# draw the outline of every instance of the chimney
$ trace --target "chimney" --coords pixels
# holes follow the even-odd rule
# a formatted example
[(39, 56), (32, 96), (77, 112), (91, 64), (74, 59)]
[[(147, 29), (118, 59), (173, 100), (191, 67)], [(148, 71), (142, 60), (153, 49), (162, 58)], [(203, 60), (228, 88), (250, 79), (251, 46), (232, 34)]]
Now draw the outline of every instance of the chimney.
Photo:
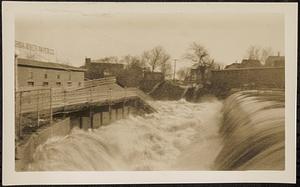
[(277, 55), (278, 53), (278, 56), (280, 56), (280, 52), (278, 51)]
[(85, 66), (86, 66), (90, 65), (91, 61), (91, 58), (85, 58)]

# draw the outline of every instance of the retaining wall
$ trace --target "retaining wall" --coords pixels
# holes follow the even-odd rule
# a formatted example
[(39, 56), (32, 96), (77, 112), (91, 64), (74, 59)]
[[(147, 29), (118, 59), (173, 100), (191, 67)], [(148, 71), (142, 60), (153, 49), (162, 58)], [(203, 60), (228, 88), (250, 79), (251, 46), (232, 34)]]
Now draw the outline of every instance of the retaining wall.
[(38, 146), (46, 142), (49, 138), (54, 137), (61, 137), (65, 136), (69, 133), (71, 129), (70, 122), (70, 118), (65, 118), (67, 119), (62, 120), (47, 127), (31, 135), (27, 141), (24, 144), (16, 146), (16, 163), (15, 167), (16, 171), (20, 171), (24, 170), (27, 164), (32, 161), (32, 157), (35, 150)]

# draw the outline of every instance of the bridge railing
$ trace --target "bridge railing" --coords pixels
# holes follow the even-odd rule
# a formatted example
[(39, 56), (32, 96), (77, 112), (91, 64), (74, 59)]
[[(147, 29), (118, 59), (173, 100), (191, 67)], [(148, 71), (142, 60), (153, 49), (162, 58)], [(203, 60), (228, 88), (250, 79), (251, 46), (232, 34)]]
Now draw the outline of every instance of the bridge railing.
[(19, 138), (21, 138), (24, 131), (33, 131), (42, 125), (51, 124), (52, 120), (53, 113), (53, 109), (61, 107), (65, 108), (66, 106), (84, 104), (84, 103), (107, 102), (113, 102), (114, 100), (123, 99), (134, 97), (138, 97), (142, 99), (146, 104), (150, 105), (147, 101), (152, 99), (137, 88), (127, 88), (123, 89), (118, 86), (113, 84), (103, 85), (99, 84), (98, 86), (85, 87), (74, 90), (49, 88), (21, 91), (16, 92), (15, 108), (16, 120), (16, 133)]
[(103, 78), (97, 79), (85, 81), (84, 82), (83, 86), (86, 87), (91, 87), (98, 86), (106, 84), (112, 84), (116, 82), (116, 78), (114, 77), (107, 77)]

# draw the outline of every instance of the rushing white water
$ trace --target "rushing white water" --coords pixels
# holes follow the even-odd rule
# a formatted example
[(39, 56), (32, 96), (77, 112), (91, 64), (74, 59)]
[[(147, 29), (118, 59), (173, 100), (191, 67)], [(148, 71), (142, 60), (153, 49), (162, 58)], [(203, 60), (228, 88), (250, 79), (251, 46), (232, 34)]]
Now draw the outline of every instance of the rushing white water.
[(222, 102), (214, 98), (209, 98), (199, 103), (189, 103), (184, 100), (176, 101), (156, 101), (152, 103), (159, 112), (143, 116), (129, 116), (129, 118), (117, 121), (107, 126), (101, 127), (92, 131), (85, 131), (75, 128), (67, 137), (49, 139), (46, 143), (38, 147), (33, 156), (34, 161), (28, 165), (28, 170), (66, 171), (73, 170), (89, 171), (96, 170), (210, 170), (214, 160), (221, 148), (220, 139), (218, 135), (219, 127), (222, 120)]
[(285, 141), (284, 132), (284, 92), (264, 92), (248, 91), (235, 93), (222, 102), (213, 97), (205, 97), (198, 103), (191, 103), (184, 100), (176, 101), (156, 101), (152, 103), (158, 112), (143, 116), (130, 116), (126, 119), (119, 120), (107, 126), (103, 126), (92, 131), (86, 131), (74, 128), (68, 136), (61, 138), (52, 138), (37, 148), (33, 156), (33, 162), (28, 165), (27, 170), (48, 171), (67, 171), (78, 170), (82, 171), (121, 170), (131, 171), (136, 170), (263, 170), (284, 170), (284, 145)]
[(285, 139), (284, 135), (285, 129), (285, 119), (284, 96), (284, 92), (264, 92), (256, 93), (256, 91), (247, 91), (234, 94), (227, 98), (224, 104), (224, 120), (220, 129), (220, 132), (223, 137), (223, 147), (215, 161), (216, 165), (216, 169), (221, 170), (283, 170), (285, 165), (284, 161)]

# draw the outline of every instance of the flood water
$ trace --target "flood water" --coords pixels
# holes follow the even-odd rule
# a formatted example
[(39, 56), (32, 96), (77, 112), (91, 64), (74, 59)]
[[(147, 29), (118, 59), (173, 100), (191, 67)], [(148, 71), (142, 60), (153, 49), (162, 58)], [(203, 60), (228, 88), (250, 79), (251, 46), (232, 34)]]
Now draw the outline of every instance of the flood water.
[(38, 147), (33, 157), (34, 162), (28, 165), (27, 170), (44, 171), (63, 171), (78, 170), (82, 171), (121, 170), (131, 171), (172, 170), (238, 170), (273, 169), (277, 170), (284, 169), (284, 103), (283, 96), (279, 94), (258, 96), (246, 93), (232, 95), (224, 101), (219, 100), (214, 97), (208, 97), (197, 103), (191, 103), (184, 100), (174, 101), (154, 101), (152, 104), (159, 112), (141, 116), (130, 116), (126, 119), (119, 120), (111, 124), (92, 131), (84, 131), (75, 127), (68, 136), (61, 138), (51, 138), (44, 144)]
[[(209, 170), (214, 159), (220, 149), (218, 131), (222, 116), (221, 111), (223, 103), (215, 98), (211, 98), (206, 101), (201, 103), (190, 103), (184, 100), (176, 101), (156, 101), (152, 103), (159, 112), (143, 116), (129, 116), (129, 118), (117, 121), (107, 126), (101, 127), (92, 131), (84, 131), (76, 128), (72, 130), (71, 134), (63, 138), (53, 138), (48, 140), (45, 144), (38, 147), (34, 155), (34, 162), (28, 166), (29, 170), (128, 170), (190, 170), (194, 169)], [(210, 149), (213, 145), (214, 149)]]

